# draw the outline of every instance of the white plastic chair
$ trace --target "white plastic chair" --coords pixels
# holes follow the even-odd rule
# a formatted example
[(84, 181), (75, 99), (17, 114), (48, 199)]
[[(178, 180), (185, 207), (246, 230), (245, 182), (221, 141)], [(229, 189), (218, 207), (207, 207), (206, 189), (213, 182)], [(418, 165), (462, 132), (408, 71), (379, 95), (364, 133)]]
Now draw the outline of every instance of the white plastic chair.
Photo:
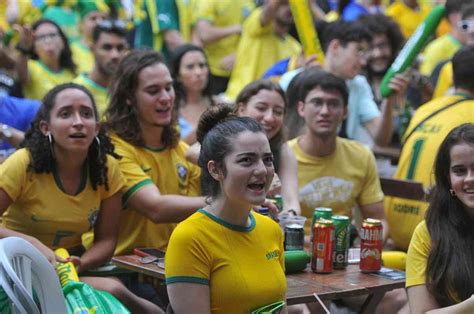
[[(68, 313), (58, 277), (54, 268), (42, 254), (31, 244), (22, 238), (14, 237), (9, 237), (0, 240), (0, 283), (8, 296), (12, 303), (12, 313), (38, 314), (43, 313), (52, 313), (57, 314)], [(39, 309), (33, 298), (33, 289), (40, 307)]]

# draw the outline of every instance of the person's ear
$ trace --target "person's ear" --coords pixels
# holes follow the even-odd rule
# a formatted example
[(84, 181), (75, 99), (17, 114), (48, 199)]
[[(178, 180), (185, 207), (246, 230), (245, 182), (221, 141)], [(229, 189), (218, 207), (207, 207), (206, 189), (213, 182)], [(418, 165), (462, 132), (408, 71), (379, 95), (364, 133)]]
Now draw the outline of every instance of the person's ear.
[(221, 170), (217, 165), (214, 160), (210, 160), (207, 165), (207, 168), (210, 174), (213, 178), (214, 180), (218, 181), (222, 181), (223, 179), (223, 175)]
[(99, 122), (97, 122), (95, 128), (95, 136), (98, 136), (99, 132), (101, 128), (101, 123)]
[(244, 114), (246, 107), (246, 105), (241, 102), (240, 101), (237, 105), (237, 114), (240, 116)]
[(298, 115), (302, 118), (304, 118), (304, 111), (305, 103), (301, 101), (298, 101), (297, 108)]
[(334, 39), (329, 42), (327, 50), (327, 54), (331, 53), (332, 54), (337, 53), (340, 47), (341, 47), (341, 43), (338, 39)]
[(41, 132), (44, 136), (48, 136), (50, 134), (50, 130), (49, 125), (46, 121), (42, 120), (41, 120), (39, 124), (39, 128)]

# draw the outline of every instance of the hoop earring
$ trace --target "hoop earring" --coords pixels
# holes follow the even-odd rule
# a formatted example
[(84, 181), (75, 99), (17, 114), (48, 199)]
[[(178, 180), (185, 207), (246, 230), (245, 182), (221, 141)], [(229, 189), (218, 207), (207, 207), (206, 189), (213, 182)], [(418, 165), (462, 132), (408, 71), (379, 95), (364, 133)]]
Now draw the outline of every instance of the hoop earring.
[(101, 144), (100, 140), (98, 136), (97, 137), (96, 135), (95, 140), (97, 144), (97, 156), (99, 160), (101, 156)]
[(456, 194), (454, 190), (452, 189), (450, 189), (449, 192), (451, 195), (451, 196), (455, 197), (453, 196), (456, 196)]
[(54, 160), (55, 156), (53, 145), (53, 141), (52, 136), (50, 132), (49, 131), (47, 135), (48, 139), (50, 148), (51, 155)]

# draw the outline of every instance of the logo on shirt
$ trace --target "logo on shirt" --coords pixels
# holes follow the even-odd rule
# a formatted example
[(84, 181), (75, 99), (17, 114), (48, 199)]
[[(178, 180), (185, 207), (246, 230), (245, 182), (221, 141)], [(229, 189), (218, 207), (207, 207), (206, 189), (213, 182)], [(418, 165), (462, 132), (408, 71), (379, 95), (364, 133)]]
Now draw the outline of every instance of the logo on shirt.
[(322, 206), (328, 203), (339, 202), (346, 203), (350, 199), (354, 186), (353, 182), (348, 181), (335, 177), (328, 176), (318, 178), (308, 183), (300, 189), (299, 194), (300, 198), (300, 202), (311, 208)]
[(266, 256), (267, 260), (278, 259), (280, 256), (280, 251), (278, 250), (273, 250), (275, 251), (271, 251), (267, 253), (266, 252)]
[(188, 171), (186, 167), (183, 165), (179, 163), (177, 163), (176, 166), (178, 177), (181, 184), (184, 184), (186, 180)]

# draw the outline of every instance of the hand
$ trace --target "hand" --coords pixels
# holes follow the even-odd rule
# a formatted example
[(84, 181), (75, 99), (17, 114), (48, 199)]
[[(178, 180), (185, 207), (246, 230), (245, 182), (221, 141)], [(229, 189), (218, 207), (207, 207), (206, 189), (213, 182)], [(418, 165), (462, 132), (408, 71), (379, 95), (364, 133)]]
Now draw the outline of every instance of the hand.
[(19, 42), (22, 47), (26, 49), (31, 49), (33, 48), (34, 40), (34, 35), (32, 30), (30, 26), (23, 26), (16, 24), (15, 23), (12, 27), (15, 31), (19, 33), (20, 37), (20, 42)]
[(235, 63), (236, 55), (235, 53), (228, 55), (221, 59), (220, 64), (221, 69), (222, 69), (229, 72), (233, 69), (234, 63)]
[(296, 68), (304, 67), (307, 68), (315, 66), (316, 67), (321, 67), (321, 65), (318, 60), (318, 55), (316, 54), (312, 54), (308, 56), (304, 56), (303, 52), (302, 54), (299, 55), (297, 60), (296, 63)]
[(72, 262), (74, 265), (77, 273), (80, 273), (82, 264), (81, 259), (80, 257), (76, 256), (70, 256), (67, 260), (67, 262)]
[(67, 262), (67, 260), (61, 257), (56, 255), (53, 250), (52, 250), (37, 239), (33, 237), (30, 241), (30, 243), (36, 248), (44, 255), (50, 264), (54, 267), (56, 266), (56, 262), (63, 262), (61, 263)]
[(409, 71), (405, 71), (404, 73), (396, 74), (390, 81), (388, 85), (388, 87), (394, 91), (394, 93), (390, 96), (389, 97), (393, 102), (394, 103), (401, 103), (401, 99), (405, 96), (407, 88), (409, 84), (410, 79), (410, 75)]
[(268, 208), (270, 217), (276, 221), (278, 221), (278, 217), (279, 211), (278, 207), (271, 201), (267, 199), (266, 199), (264, 203), (260, 206)]

